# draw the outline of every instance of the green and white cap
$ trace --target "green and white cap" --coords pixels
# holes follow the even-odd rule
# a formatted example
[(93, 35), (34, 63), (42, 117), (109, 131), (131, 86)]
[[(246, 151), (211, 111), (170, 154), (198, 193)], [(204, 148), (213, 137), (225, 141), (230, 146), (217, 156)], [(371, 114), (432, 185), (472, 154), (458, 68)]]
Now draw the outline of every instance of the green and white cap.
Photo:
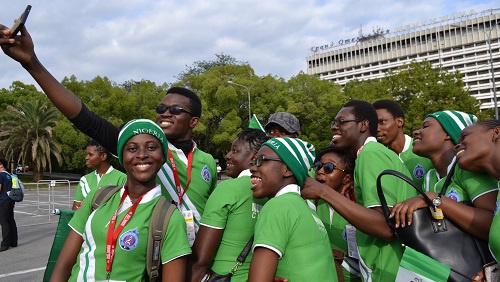
[(119, 134), (118, 139), (117, 151), (120, 164), (123, 166), (123, 150), (124, 146), (129, 139), (136, 135), (143, 134), (149, 134), (157, 138), (160, 142), (162, 146), (163, 151), (165, 158), (167, 158), (168, 152), (168, 142), (166, 137), (162, 129), (155, 123), (150, 120), (146, 119), (134, 119), (125, 124), (122, 128)]
[(285, 138), (272, 138), (265, 142), (262, 146), (267, 146), (277, 153), (281, 159), (293, 173), (297, 181), (299, 186), (301, 186), (305, 180), (308, 172), (312, 165), (315, 157), (315, 149), (313, 145), (300, 139), (284, 137)]
[(440, 111), (429, 114), (425, 117), (434, 117), (440, 124), (444, 130), (451, 138), (454, 144), (458, 144), (458, 139), (462, 130), (466, 127), (475, 124), (477, 121), (477, 117), (474, 115), (459, 111), (451, 110), (447, 110), (445, 111)]

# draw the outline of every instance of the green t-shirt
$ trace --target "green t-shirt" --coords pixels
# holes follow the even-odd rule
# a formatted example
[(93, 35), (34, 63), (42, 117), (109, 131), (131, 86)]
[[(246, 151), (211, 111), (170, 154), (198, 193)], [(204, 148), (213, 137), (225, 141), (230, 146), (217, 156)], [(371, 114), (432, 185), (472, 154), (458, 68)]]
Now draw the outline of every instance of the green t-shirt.
[[(348, 251), (347, 242), (346, 231), (346, 227), (350, 223), (345, 219), (332, 208), (330, 207), (328, 203), (320, 199), (317, 208), (316, 206), (316, 211), (318, 216), (323, 223), (327, 231), (329, 237), (330, 245), (331, 249), (339, 249), (343, 251), (347, 255)], [(349, 272), (344, 266), (343, 271), (344, 281), (361, 281), (361, 278), (358, 276)], [(352, 265), (355, 263), (360, 263), (357, 260), (349, 259), (344, 261), (344, 263), (357, 270), (359, 270), (359, 265)]]
[(411, 175), (412, 180), (416, 183), (418, 187), (422, 187), (424, 180), (424, 176), (429, 170), (433, 168), (433, 165), (431, 160), (413, 153), (413, 138), (405, 134), (405, 146), (403, 150), (399, 155), (401, 159), (404, 163)]
[(255, 227), (254, 248), (259, 247), (269, 248), (280, 256), (275, 275), (288, 278), (289, 282), (298, 281), (337, 281), (337, 276), (326, 229), (314, 210), (310, 209), (304, 200), (300, 196), (298, 192), (300, 188), (296, 185), (287, 185), (276, 196), (268, 201), (262, 209)]
[[(481, 173), (477, 173), (461, 169), (461, 168), (455, 165), (455, 170), (450, 183), (445, 194), (445, 196), (459, 202), (467, 204), (472, 204), (476, 198), (492, 191), (498, 190), (497, 186), (498, 184), (496, 179), (489, 175)], [(435, 169), (431, 169), (425, 177), (425, 181), (423, 187), (425, 191), (430, 191), (440, 193), (444, 184), (446, 177), (439, 178)], [(451, 169), (451, 166), (447, 169)]]
[[(254, 233), (254, 227), (262, 207), (268, 199), (253, 199), (252, 194), (250, 176), (242, 176), (238, 178), (222, 181), (213, 192), (207, 202), (201, 221), (201, 225), (217, 229), (224, 229), (224, 232), (210, 268), (215, 272), (219, 274), (227, 274), (235, 265), (237, 258)], [(248, 274), (252, 253), (249, 253), (245, 261), (238, 269), (230, 281), (246, 281), (248, 278)]]
[(89, 192), (95, 189), (105, 186), (112, 185), (119, 186), (125, 184), (127, 178), (125, 174), (111, 166), (105, 174), (104, 173), (98, 182), (96, 171), (94, 171), (86, 175), (81, 177), (74, 197), (74, 202), (81, 202), (85, 199)]
[[(118, 207), (124, 188), (115, 194), (91, 214), (91, 200), (85, 201), (68, 224), (73, 230), (82, 235), (84, 241), (76, 262), (73, 268), (69, 281), (89, 281), (106, 280), (106, 239), (109, 221)], [(146, 270), (146, 257), (148, 238), (149, 223), (152, 211), (161, 194), (159, 185), (145, 195), (138, 206), (133, 216), (117, 238), (115, 255), (110, 276), (110, 280), (133, 281), (144, 281), (144, 274)], [(184, 219), (177, 209), (175, 210), (168, 224), (161, 251), (161, 260), (163, 264), (177, 258), (191, 253), (186, 234), (186, 227)], [(122, 205), (117, 220), (117, 227), (132, 205), (128, 196)], [(93, 200), (96, 190), (92, 190), (87, 197)]]
[[(492, 253), (495, 258), (496, 262), (500, 260), (500, 223), (499, 207), (500, 201), (500, 192), (497, 197), (496, 205), (495, 209), (494, 216), (489, 235), (489, 246)], [(500, 184), (499, 182), (499, 186), (500, 188)]]
[[(368, 208), (381, 206), (380, 201), (377, 193), (376, 180), (379, 174), (383, 171), (389, 169), (396, 170), (410, 177), (408, 170), (395, 152), (381, 144), (376, 142), (375, 138), (369, 137), (362, 148), (355, 162), (354, 183), (356, 202), (361, 205)], [(399, 267), (399, 263), (403, 252), (400, 241), (395, 238), (390, 243), (369, 235), (357, 230), (356, 237), (360, 258), (360, 269), (365, 281), (370, 279), (373, 281), (394, 281)], [(381, 182), (385, 197), (388, 205), (392, 206), (397, 203), (417, 195), (416, 190), (405, 182), (393, 176), (388, 175), (382, 177)]]
[[(206, 153), (195, 147), (193, 152), (192, 161), (192, 169), (190, 177), (190, 183), (183, 197), (182, 206), (178, 208), (182, 211), (189, 210), (193, 212), (196, 231), (198, 230), (199, 222), (204, 211), (205, 205), (210, 195), (217, 185), (217, 173), (215, 160), (211, 155)], [(162, 194), (168, 199), (172, 199), (179, 204), (179, 198), (175, 183), (174, 176), (169, 160), (168, 159), (158, 173), (157, 180), (162, 184)], [(175, 161), (179, 176), (182, 192), (184, 190), (188, 181), (188, 157), (181, 150), (176, 148), (169, 142), (169, 148)]]

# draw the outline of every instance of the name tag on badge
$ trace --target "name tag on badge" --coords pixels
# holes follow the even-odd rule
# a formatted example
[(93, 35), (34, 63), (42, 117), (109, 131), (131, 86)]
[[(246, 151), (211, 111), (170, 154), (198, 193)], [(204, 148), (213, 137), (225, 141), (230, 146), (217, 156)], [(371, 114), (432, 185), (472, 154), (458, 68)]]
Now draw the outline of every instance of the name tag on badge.
[(188, 240), (191, 247), (194, 243), (195, 239), (195, 228), (194, 219), (192, 211), (186, 210), (182, 206), (181, 211), (186, 223), (187, 232)]
[(351, 225), (347, 225), (346, 228), (347, 245), (348, 249), (348, 256), (355, 259), (359, 259), (358, 246), (357, 247), (356, 236), (356, 229), (355, 227)]

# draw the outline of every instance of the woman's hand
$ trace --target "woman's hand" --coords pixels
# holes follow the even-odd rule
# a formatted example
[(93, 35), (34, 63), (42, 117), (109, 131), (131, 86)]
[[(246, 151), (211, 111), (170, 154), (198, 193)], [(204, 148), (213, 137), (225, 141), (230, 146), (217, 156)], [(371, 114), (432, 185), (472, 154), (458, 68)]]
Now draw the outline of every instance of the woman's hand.
[(392, 209), (390, 216), (390, 219), (394, 217), (395, 221), (395, 227), (398, 228), (399, 226), (404, 227), (407, 225), (411, 225), (413, 212), (417, 209), (429, 207), (421, 195), (418, 196), (414, 197), (404, 201), (396, 204)]
[(322, 198), (320, 197), (322, 189), (332, 189), (327, 186), (308, 176), (304, 182), (303, 187), (301, 190), (301, 196), (305, 199), (316, 200)]

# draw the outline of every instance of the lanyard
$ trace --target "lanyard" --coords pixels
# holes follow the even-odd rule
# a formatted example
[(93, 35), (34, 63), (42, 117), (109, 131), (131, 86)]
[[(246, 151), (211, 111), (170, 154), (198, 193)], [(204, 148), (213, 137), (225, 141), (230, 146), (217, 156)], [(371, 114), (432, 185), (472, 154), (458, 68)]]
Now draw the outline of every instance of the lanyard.
[(120, 233), (133, 216), (137, 207), (139, 203), (142, 199), (145, 194), (142, 195), (136, 200), (115, 230), (115, 226), (117, 217), (119, 210), (128, 194), (128, 189), (125, 190), (120, 200), (118, 208), (115, 212), (111, 219), (108, 227), (108, 231), (106, 241), (106, 266), (107, 280), (109, 277), (115, 253), (116, 245), (116, 241)]
[(187, 174), (187, 183), (184, 188), (184, 190), (182, 190), (179, 175), (176, 164), (170, 149), (168, 151), (168, 157), (171, 164), (172, 170), (173, 171), (176, 188), (179, 200), (179, 207), (183, 206), (182, 205), (182, 199), (189, 187), (191, 179), (192, 165), (193, 157), (194, 145), (193, 148), (189, 153), (188, 155)]

